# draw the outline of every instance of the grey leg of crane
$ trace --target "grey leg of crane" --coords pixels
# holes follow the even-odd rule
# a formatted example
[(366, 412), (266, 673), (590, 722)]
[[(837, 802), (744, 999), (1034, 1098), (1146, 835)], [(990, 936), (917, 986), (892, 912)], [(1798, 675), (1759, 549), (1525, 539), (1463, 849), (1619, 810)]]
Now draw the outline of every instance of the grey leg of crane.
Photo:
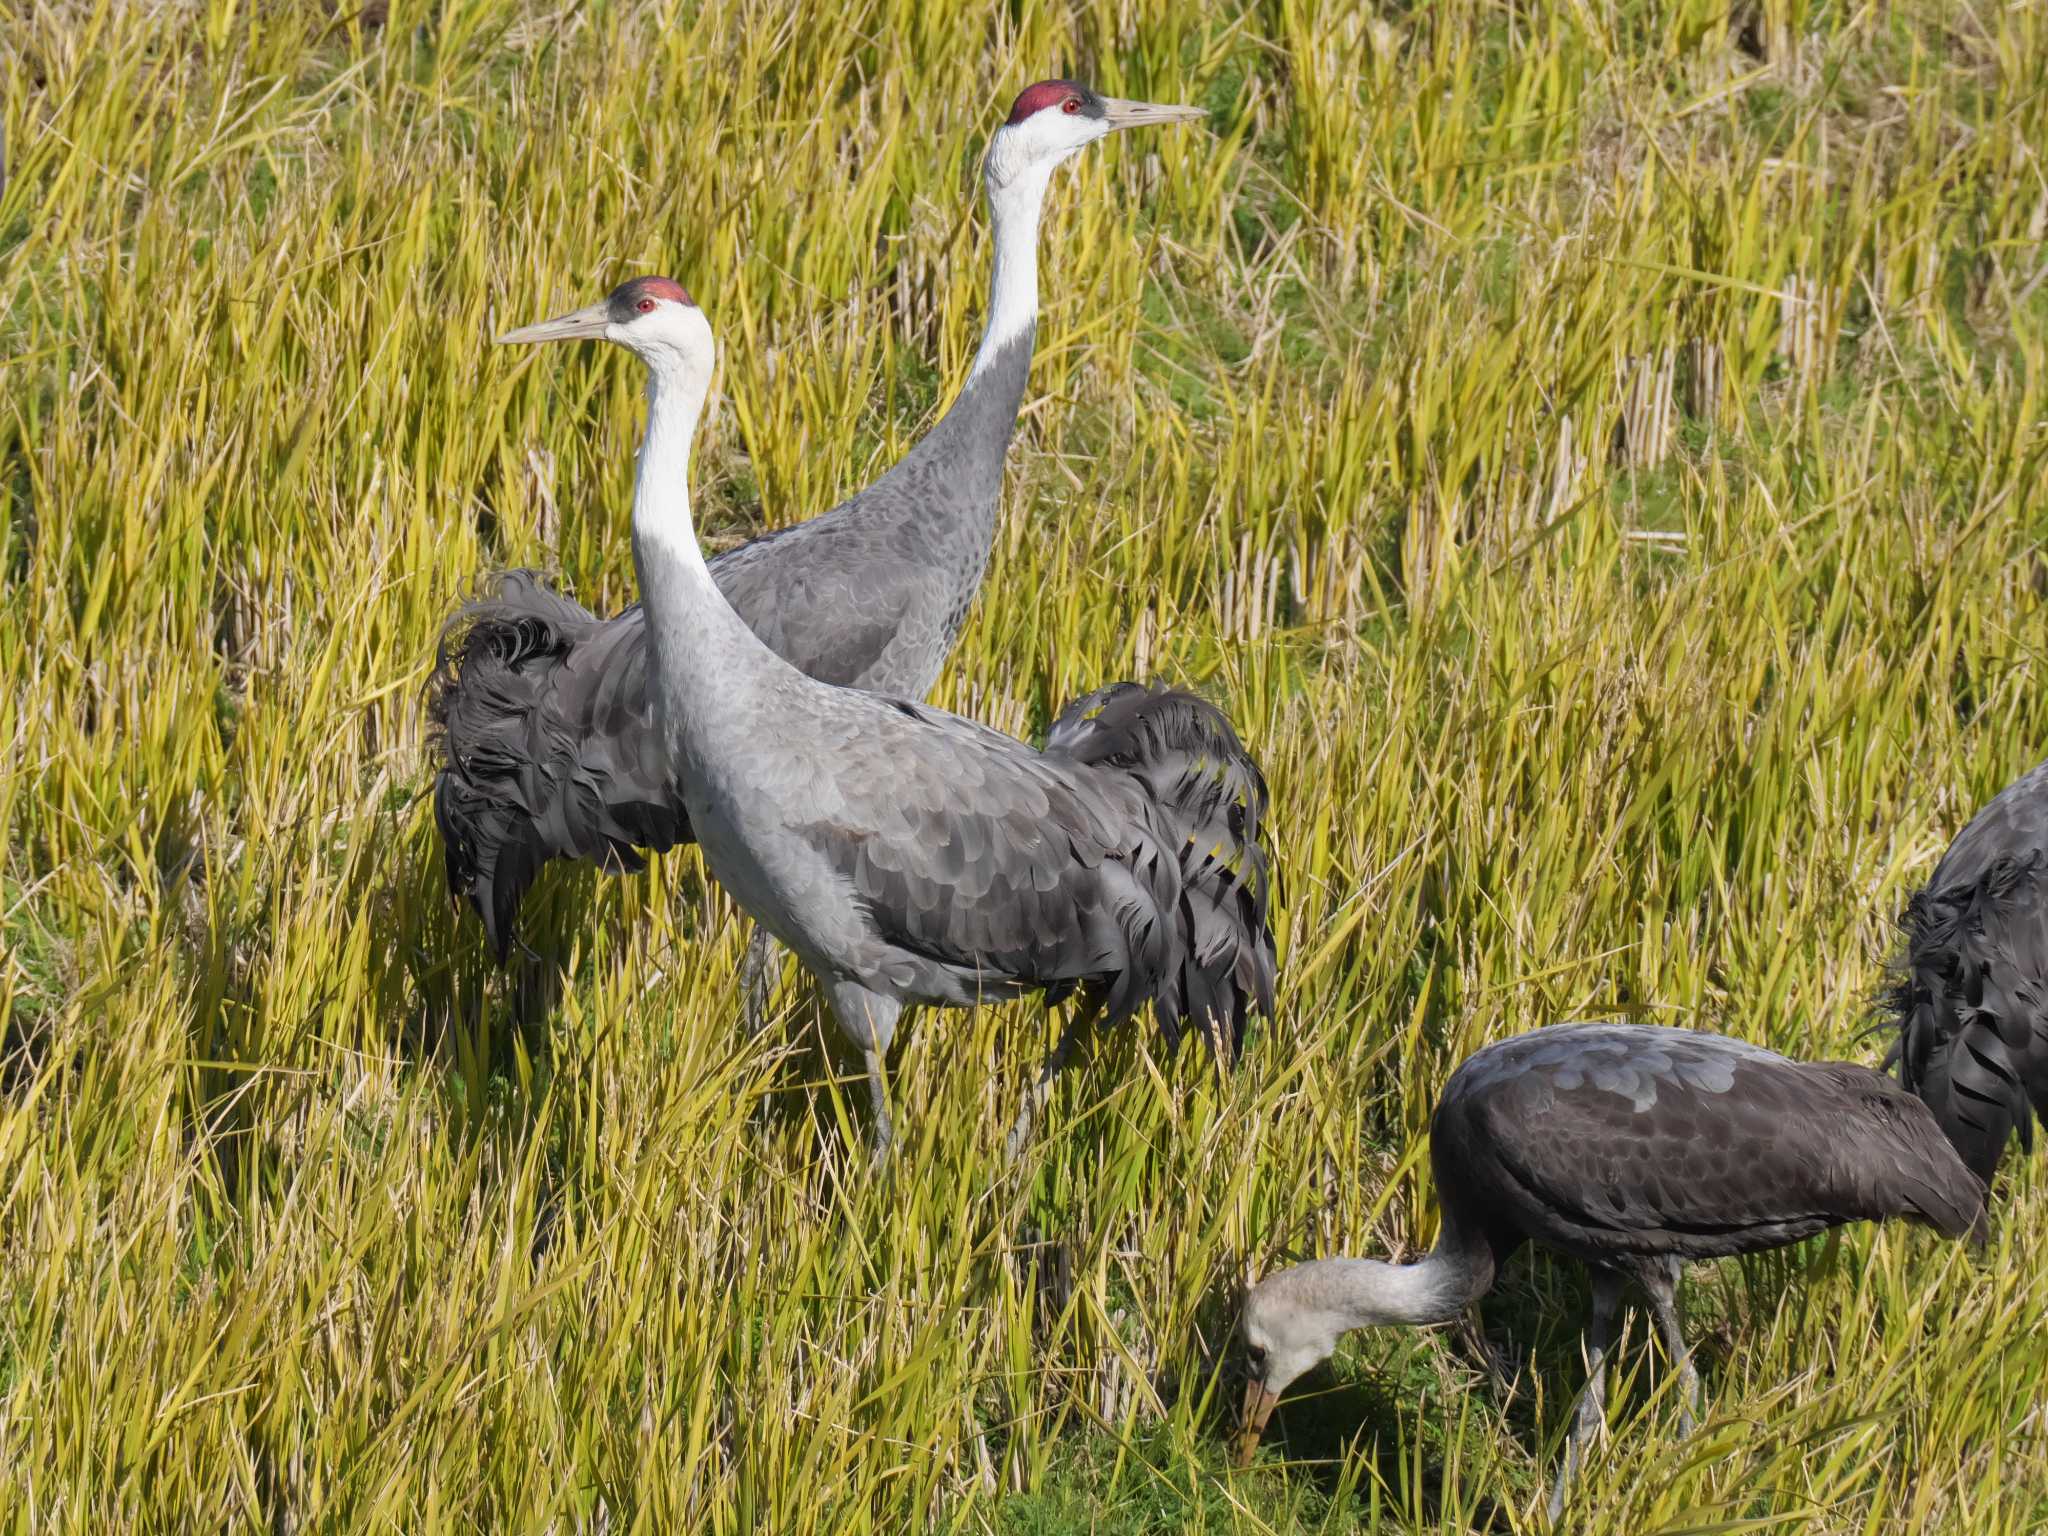
[(1100, 1011), (1100, 1003), (1084, 999), (1066, 1026), (1056, 1047), (1046, 1060), (1025, 1098), (1006, 1138), (1005, 1147), (1005, 1165), (1014, 1164), (1028, 1139), (1036, 1119), (1050, 1096), (1054, 1081), (1067, 1064), (1075, 1048), (1091, 1029)]
[(887, 1161), (894, 1143), (893, 1125), (889, 1110), (884, 1060), (901, 1010), (900, 1001), (849, 980), (832, 983), (830, 993), (834, 1013), (843, 1031), (863, 1052), (873, 1116), (871, 1143), (874, 1160), (878, 1165)]
[(1560, 1519), (1568, 1487), (1583, 1459), (1585, 1447), (1604, 1424), (1604, 1375), (1607, 1356), (1612, 1346), (1615, 1319), (1619, 1308), (1621, 1276), (1597, 1266), (1592, 1271), (1592, 1313), (1586, 1336), (1588, 1378), (1576, 1405), (1573, 1427), (1568, 1435), (1565, 1454), (1548, 1505), (1549, 1519), (1554, 1523)]
[(778, 970), (779, 950), (773, 935), (762, 924), (754, 923), (742, 966), (743, 1012), (744, 1027), (750, 1039), (759, 1036), (767, 1022), (768, 1005), (772, 998)]
[(1699, 1399), (1699, 1381), (1689, 1348), (1684, 1338), (1676, 1301), (1677, 1290), (1682, 1276), (1682, 1262), (1675, 1257), (1646, 1266), (1642, 1280), (1670, 1362), (1677, 1375), (1680, 1388), (1679, 1435), (1683, 1438), (1691, 1435), (1695, 1426)]
[(872, 1048), (863, 1052), (868, 1078), (873, 1123), (871, 1133), (871, 1155), (876, 1166), (886, 1163), (892, 1153), (894, 1141), (893, 1124), (890, 1114), (882, 1053)]

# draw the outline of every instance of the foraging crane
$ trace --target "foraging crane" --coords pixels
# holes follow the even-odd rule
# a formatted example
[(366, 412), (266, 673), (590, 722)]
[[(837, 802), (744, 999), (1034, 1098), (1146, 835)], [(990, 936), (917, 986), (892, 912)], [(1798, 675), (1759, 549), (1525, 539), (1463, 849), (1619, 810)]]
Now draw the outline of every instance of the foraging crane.
[(1989, 1186), (2013, 1131), (2030, 1151), (2034, 1117), (2048, 1120), (2048, 762), (2007, 785), (1957, 836), (1925, 886), (1910, 898), (1903, 921), (1907, 944), (1900, 977), (1890, 996), (1898, 1017), (1891, 1051), (1904, 1085), (1926, 1103), (1972, 1172)]
[(680, 284), (662, 277), (626, 282), (601, 303), (500, 337), (507, 344), (598, 337), (631, 349), (648, 368), (648, 418), (635, 481), (631, 532), (648, 639), (656, 742), (710, 870), (749, 914), (795, 952), (818, 979), (843, 1030), (864, 1053), (879, 1156), (892, 1140), (882, 1062), (904, 1004), (968, 1006), (1042, 990), (1055, 1000), (1079, 991), (1082, 1002), (1010, 1131), (1013, 1157), (1078, 1034), (1097, 1019), (1116, 1024), (1150, 1002), (1170, 1046), (1191, 1021), (1224, 1059), (1234, 1058), (1249, 1011), (1270, 1011), (1275, 952), (1267, 920), (1268, 856), (1258, 837), (1268, 798), (1260, 772), (1219, 710), (1188, 694), (1117, 683), (1068, 706), (1040, 751), (956, 715), (810, 677), (765, 644), (737, 612), (696, 543), (687, 483), (691, 442), (716, 361), (710, 325)]
[(1926, 1107), (1883, 1075), (1850, 1063), (1800, 1063), (1736, 1039), (1660, 1026), (1591, 1023), (1542, 1028), (1484, 1047), (1461, 1064), (1446, 1085), (1430, 1123), (1430, 1152), (1443, 1218), (1430, 1255), (1410, 1266), (1335, 1257), (1282, 1270), (1262, 1280), (1246, 1298), (1242, 1327), (1250, 1368), (1237, 1464), (1247, 1464), (1282, 1390), (1332, 1353), (1340, 1334), (1362, 1327), (1451, 1321), (1488, 1291), (1500, 1266), (1525, 1242), (1543, 1243), (1593, 1266), (1588, 1375), (1549, 1508), (1555, 1520), (1586, 1441), (1601, 1424), (1605, 1362), (1624, 1276), (1644, 1288), (1682, 1391), (1680, 1434), (1690, 1434), (1699, 1390), (1675, 1303), (1682, 1261), (1769, 1250), (1851, 1221), (1908, 1216), (1956, 1237), (1969, 1229), (1982, 1209), (1984, 1188), (1955, 1153)]
[[(893, 469), (833, 510), (721, 554), (710, 566), (720, 591), (758, 636), (801, 671), (822, 680), (916, 699), (929, 691), (969, 612), (992, 545), (1004, 461), (1028, 377), (1038, 307), (1037, 236), (1053, 169), (1091, 143), (1125, 127), (1200, 119), (1202, 109), (1111, 99), (1073, 82), (1053, 79), (1025, 89), (992, 139), (983, 167), (995, 256), (985, 331), (966, 382), (945, 416)], [(509, 953), (517, 907), (542, 865), (553, 857), (588, 861), (621, 873), (642, 867), (641, 850), (663, 851), (692, 837), (681, 793), (655, 731), (647, 615), (637, 604), (607, 621), (515, 572), (490, 595), (461, 609), (444, 631), (430, 705), (443, 745), (434, 801), (451, 892), (473, 904), (501, 964)], [(768, 935), (757, 927), (745, 965), (748, 1024), (758, 1030), (774, 961)]]

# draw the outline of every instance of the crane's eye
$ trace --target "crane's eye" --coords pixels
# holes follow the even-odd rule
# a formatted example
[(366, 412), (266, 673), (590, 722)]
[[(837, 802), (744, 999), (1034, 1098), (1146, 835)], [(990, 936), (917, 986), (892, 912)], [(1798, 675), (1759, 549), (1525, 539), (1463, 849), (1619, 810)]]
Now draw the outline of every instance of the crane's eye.
[(1266, 1359), (1267, 1352), (1264, 1348), (1250, 1345), (1247, 1349), (1247, 1361), (1254, 1373), (1263, 1371)]
[(1063, 112), (1070, 115), (1078, 112), (1082, 106), (1079, 98), (1070, 96), (1063, 101), (1062, 106)]
[(638, 311), (642, 313), (651, 312), (655, 307), (655, 301), (651, 298), (644, 297), (636, 303)]

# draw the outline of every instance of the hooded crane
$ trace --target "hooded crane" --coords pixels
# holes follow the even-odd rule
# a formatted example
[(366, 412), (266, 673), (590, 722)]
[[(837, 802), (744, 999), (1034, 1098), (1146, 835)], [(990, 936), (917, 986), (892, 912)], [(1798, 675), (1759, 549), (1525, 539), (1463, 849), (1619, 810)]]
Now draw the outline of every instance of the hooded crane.
[(1592, 1311), (1587, 1341), (1589, 1372), (1549, 1507), (1555, 1520), (1585, 1443), (1601, 1423), (1604, 1368), (1624, 1277), (1642, 1285), (1682, 1390), (1680, 1434), (1691, 1433), (1699, 1389), (1675, 1303), (1682, 1262), (1774, 1249), (1847, 1222), (1903, 1216), (1956, 1236), (1968, 1230), (1982, 1208), (1983, 1188), (1949, 1145), (1926, 1107), (1879, 1073), (1851, 1063), (1800, 1063), (1736, 1039), (1660, 1026), (1593, 1023), (1543, 1028), (1485, 1047), (1454, 1071), (1431, 1118), (1430, 1155), (1443, 1217), (1437, 1245), (1414, 1265), (1334, 1257), (1278, 1271), (1251, 1289), (1241, 1326), (1250, 1370), (1237, 1463), (1248, 1464), (1281, 1391), (1332, 1352), (1340, 1335), (1356, 1328), (1450, 1322), (1488, 1291), (1500, 1266), (1526, 1241), (1543, 1244), (1592, 1265)]
[(1189, 694), (1117, 683), (1072, 704), (1054, 723), (1043, 752), (968, 720), (901, 699), (815, 680), (775, 652), (741, 618), (703, 557), (694, 530), (687, 481), (691, 443), (716, 361), (711, 329), (692, 298), (671, 278), (638, 278), (587, 309), (503, 335), (501, 343), (601, 337), (632, 350), (648, 368), (646, 435), (639, 453), (632, 514), (633, 548), (649, 642), (655, 740), (709, 868), (745, 911), (790, 948), (818, 979), (843, 1030), (865, 1055), (878, 1156), (892, 1141), (882, 1061), (905, 1003), (964, 1007), (1041, 990), (1054, 1000), (1079, 991), (1082, 1001), (1011, 1129), (1012, 1156), (1079, 1033), (1098, 1017), (1113, 1025), (1150, 1002), (1170, 1046), (1191, 1020), (1223, 1059), (1234, 1059), (1249, 1011), (1269, 1011), (1275, 956), (1267, 918), (1268, 856), (1258, 837), (1268, 799), (1262, 777), (1221, 712)]
[(1989, 1186), (2013, 1131), (2030, 1150), (2034, 1118), (2048, 1119), (2048, 762), (2008, 785), (1959, 834), (1924, 887), (1910, 898), (1903, 921), (1907, 947), (1893, 993), (1897, 1032), (1891, 1051), (1904, 1085), (1926, 1103), (1971, 1170)]
[[(914, 698), (929, 692), (974, 600), (993, 541), (1002, 471), (1029, 372), (1038, 306), (1037, 243), (1042, 208), (1053, 169), (1091, 143), (1125, 127), (1200, 119), (1201, 109), (1106, 98), (1073, 81), (1050, 80), (1023, 90), (985, 155), (984, 178), (993, 231), (994, 264), (986, 329), (966, 382), (945, 416), (893, 469), (832, 511), (729, 550), (710, 563), (716, 585), (749, 627), (783, 659), (820, 680)], [(450, 890), (477, 910), (500, 964), (510, 951), (518, 906), (543, 864), (554, 858), (591, 861), (612, 872), (639, 870), (642, 850), (662, 852), (693, 836), (682, 793), (656, 729), (647, 616), (638, 604), (607, 621), (515, 572), (486, 597), (461, 609), (445, 629), (430, 706), (443, 743), (435, 801)], [(757, 927), (744, 967), (748, 1026), (758, 1029), (772, 974), (773, 947)]]

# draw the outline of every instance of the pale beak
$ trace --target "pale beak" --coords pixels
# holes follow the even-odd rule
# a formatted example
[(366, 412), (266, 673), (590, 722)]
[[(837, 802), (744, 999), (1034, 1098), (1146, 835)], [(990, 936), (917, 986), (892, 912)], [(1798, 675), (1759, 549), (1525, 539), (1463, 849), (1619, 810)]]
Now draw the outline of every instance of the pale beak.
[(602, 338), (609, 321), (608, 303), (600, 302), (559, 317), (512, 330), (496, 337), (497, 344), (532, 343), (569, 339)]
[(1234, 1467), (1243, 1468), (1250, 1464), (1264, 1429), (1279, 1400), (1278, 1394), (1269, 1391), (1262, 1381), (1253, 1380), (1247, 1383), (1241, 1415), (1241, 1428), (1235, 1443), (1232, 1459)]
[(1198, 107), (1172, 104), (1159, 104), (1105, 97), (1102, 101), (1105, 109), (1105, 120), (1112, 131), (1145, 125), (1201, 120), (1207, 116), (1206, 110)]

